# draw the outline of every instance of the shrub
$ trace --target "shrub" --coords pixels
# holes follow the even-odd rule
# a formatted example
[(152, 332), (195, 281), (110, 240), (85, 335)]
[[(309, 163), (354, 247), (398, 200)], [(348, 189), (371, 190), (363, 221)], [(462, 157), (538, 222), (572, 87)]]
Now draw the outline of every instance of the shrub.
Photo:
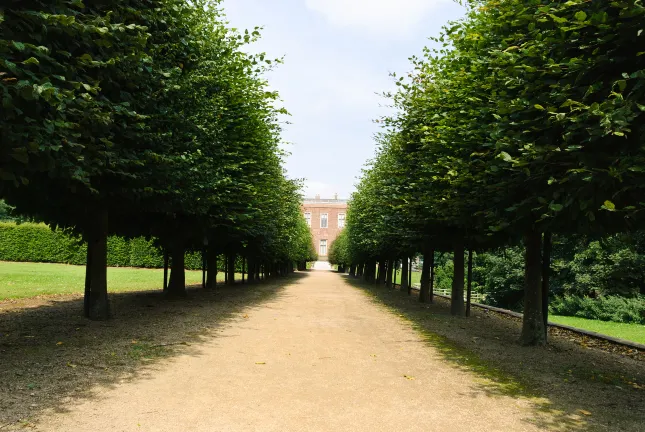
[[(87, 246), (80, 237), (71, 235), (63, 230), (53, 230), (45, 224), (0, 222), (0, 261), (33, 262), (58, 263), (76, 265), (85, 265), (86, 261)], [(163, 252), (155, 246), (154, 241), (143, 238), (125, 239), (120, 237), (112, 236), (108, 238), (108, 266), (116, 267), (163, 268)], [(202, 268), (202, 258), (200, 252), (188, 252), (186, 256), (186, 268), (190, 270), (197, 270)], [(219, 260), (221, 270), (223, 270), (223, 260)], [(238, 267), (242, 268), (240, 259)]]
[(616, 296), (610, 296), (595, 298), (566, 295), (561, 297), (557, 297), (552, 300), (550, 304), (550, 312), (556, 315), (572, 316), (596, 320), (619, 322), (620, 323), (630, 323), (645, 324), (645, 296), (640, 296), (632, 298), (628, 298)]

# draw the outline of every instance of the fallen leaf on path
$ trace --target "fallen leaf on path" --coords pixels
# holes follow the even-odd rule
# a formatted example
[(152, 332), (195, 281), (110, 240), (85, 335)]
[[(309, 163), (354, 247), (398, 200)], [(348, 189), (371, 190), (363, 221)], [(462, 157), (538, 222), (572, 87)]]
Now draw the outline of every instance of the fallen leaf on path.
[(580, 409), (579, 408), (578, 412), (584, 415), (588, 416), (592, 415), (592, 413), (586, 410)]
[(64, 343), (60, 341), (55, 344), (59, 346), (64, 344)]
[(242, 316), (244, 317), (242, 318), (248, 319), (249, 318), (248, 314), (246, 314)]
[(267, 363), (265, 362), (257, 362), (254, 364), (259, 365), (264, 365)]
[(67, 366), (71, 368), (75, 368), (78, 366), (76, 365), (71, 363), (67, 363)]
[(409, 380), (414, 380), (415, 378), (411, 376), (405, 375), (402, 376)]

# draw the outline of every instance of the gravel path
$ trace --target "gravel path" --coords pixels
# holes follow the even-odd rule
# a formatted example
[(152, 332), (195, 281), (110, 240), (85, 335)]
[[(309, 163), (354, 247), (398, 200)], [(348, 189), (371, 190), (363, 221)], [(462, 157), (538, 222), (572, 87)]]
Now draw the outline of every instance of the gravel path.
[(147, 377), (106, 387), (97, 387), (92, 396), (69, 406), (67, 412), (51, 411), (42, 417), (36, 429), (46, 431), (156, 431), (192, 431), (197, 432), (236, 431), (539, 431), (531, 420), (536, 414), (530, 400), (487, 393), (476, 375), (460, 370), (443, 360), (439, 352), (425, 343), (409, 322), (370, 301), (364, 293), (348, 284), (337, 273), (314, 271), (288, 287), (277, 297), (242, 311), (231, 326), (220, 330), (196, 352), (176, 357), (168, 361)]

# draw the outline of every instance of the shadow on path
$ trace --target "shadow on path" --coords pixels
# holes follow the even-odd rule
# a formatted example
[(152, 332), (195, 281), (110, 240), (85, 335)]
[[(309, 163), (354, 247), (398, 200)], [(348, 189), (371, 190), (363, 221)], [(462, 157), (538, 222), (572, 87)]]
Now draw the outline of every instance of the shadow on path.
[(502, 395), (519, 396), (531, 399), (538, 416), (531, 421), (546, 430), (565, 431), (579, 430), (590, 431), (645, 431), (645, 368), (643, 363), (629, 358), (583, 347), (570, 340), (551, 337), (549, 346), (540, 348), (521, 347), (517, 342), (520, 332), (519, 323), (474, 309), (472, 318), (454, 317), (450, 315), (449, 302), (436, 297), (434, 304), (420, 304), (417, 296), (367, 283), (345, 275), (345, 280), (394, 312), (410, 321), (430, 345), (437, 349), (444, 359), (464, 370), (473, 372), (480, 378), (476, 388), (462, 390), (474, 398), (481, 390), (490, 396)]
[(216, 339), (221, 329), (245, 318), (244, 309), (262, 305), (278, 298), (285, 287), (307, 277), (307, 273), (296, 273), (291, 276), (259, 284), (228, 286), (219, 286), (215, 292), (190, 287), (187, 299), (167, 300), (160, 291), (135, 292), (111, 294), (111, 302), (116, 318), (106, 322), (93, 322), (82, 318), (82, 299), (77, 296), (57, 297), (22, 302), (19, 308), (4, 307), (0, 314), (0, 431), (31, 425), (41, 412), (50, 409), (64, 413), (66, 404), (73, 400), (94, 397), (92, 389), (98, 386), (109, 388), (125, 380), (142, 379), (152, 376), (162, 360), (169, 361), (179, 355), (200, 356), (200, 344)]

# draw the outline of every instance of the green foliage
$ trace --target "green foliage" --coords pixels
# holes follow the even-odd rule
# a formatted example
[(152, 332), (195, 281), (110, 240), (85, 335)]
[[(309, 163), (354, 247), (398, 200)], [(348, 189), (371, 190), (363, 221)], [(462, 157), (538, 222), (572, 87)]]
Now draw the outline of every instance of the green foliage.
[[(53, 229), (43, 224), (24, 223), (19, 225), (12, 223), (0, 223), (0, 261), (55, 263), (78, 265), (84, 265), (86, 261), (87, 247), (80, 237), (60, 229)], [(108, 266), (117, 267), (163, 268), (163, 254), (155, 245), (153, 241), (142, 238), (127, 240), (120, 237), (112, 236), (108, 238)], [(201, 253), (186, 253), (186, 269), (197, 270), (202, 268)]]
[(645, 296), (640, 296), (632, 298), (627, 298), (616, 296), (605, 296), (594, 298), (566, 295), (561, 297), (557, 297), (550, 303), (550, 312), (556, 315), (571, 316), (595, 320), (619, 322), (620, 323), (628, 323), (645, 324)]
[(347, 266), (351, 261), (349, 254), (348, 247), (348, 238), (345, 230), (343, 230), (331, 245), (329, 250), (328, 257), (330, 264), (334, 265), (343, 266)]
[(574, 259), (569, 263), (568, 267), (572, 275), (572, 280), (564, 284), (563, 291), (578, 296), (600, 296), (616, 295), (628, 297), (633, 297), (645, 292), (645, 256), (622, 238), (614, 236), (604, 241), (592, 241), (587, 248), (575, 254)]

